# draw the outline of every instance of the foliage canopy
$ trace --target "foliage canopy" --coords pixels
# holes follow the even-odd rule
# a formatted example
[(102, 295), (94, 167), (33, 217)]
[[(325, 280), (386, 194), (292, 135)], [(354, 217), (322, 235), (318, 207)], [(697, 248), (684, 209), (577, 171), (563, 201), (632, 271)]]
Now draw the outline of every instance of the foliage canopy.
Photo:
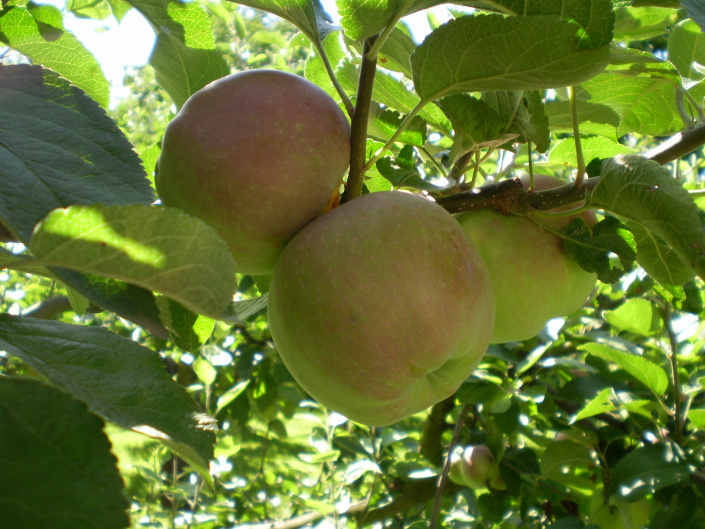
[[(463, 0), (439, 10), (437, 0), (337, 0), (338, 26), (317, 0), (248, 0), (240, 3), (166, 0), (67, 0), (62, 9), (30, 0), (3, 0), (0, 16), (0, 180), (0, 525), (15, 528), (230, 527), (407, 527), (607, 529), (703, 528), (705, 524), (704, 214), (705, 74), (705, 10), (697, 0)], [(602, 218), (592, 229), (578, 219), (561, 232), (567, 252), (602, 281), (591, 300), (578, 312), (553, 321), (532, 340), (490, 346), (481, 364), (452, 397), (391, 426), (376, 429), (352, 422), (309, 399), (278, 359), (265, 316), (270, 277), (239, 275), (223, 240), (200, 220), (154, 204), (153, 172), (165, 126), (192, 93), (232, 71), (266, 67), (301, 74), (327, 91), (352, 118), (351, 162), (341, 201), (384, 190), (401, 189), (427, 195), (452, 213), (488, 207), (540, 219), (548, 209), (582, 200)], [(64, 16), (121, 20), (130, 9), (141, 13), (157, 35), (148, 66), (128, 73), (129, 96), (110, 107), (110, 87), (93, 55), (64, 25)], [(499, 466), (502, 485), (470, 490), (446, 480), (450, 455), (476, 443), (488, 446)], [(547, 191), (524, 193), (511, 176), (537, 172), (561, 177), (567, 185)], [(426, 10), (432, 31), (419, 43), (403, 17)]]

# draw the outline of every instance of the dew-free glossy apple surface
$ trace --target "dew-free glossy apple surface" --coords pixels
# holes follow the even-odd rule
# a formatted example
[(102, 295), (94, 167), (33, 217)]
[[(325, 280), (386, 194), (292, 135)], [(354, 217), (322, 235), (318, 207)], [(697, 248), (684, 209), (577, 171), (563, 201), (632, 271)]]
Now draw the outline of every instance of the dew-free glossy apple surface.
[[(541, 228), (536, 222), (522, 216), (506, 216), (490, 208), (457, 214), (456, 218), (475, 243), (487, 265), (492, 278), (496, 299), (497, 312), (492, 343), (502, 343), (526, 340), (537, 335), (550, 319), (569, 315), (579, 309), (587, 300), (595, 287), (597, 279), (595, 274), (584, 271), (571, 256), (564, 251), (562, 239), (550, 232)], [(544, 175), (536, 175), (536, 189), (541, 190), (563, 185), (564, 181)], [(554, 231), (558, 231), (570, 223), (575, 217), (568, 216), (544, 221)], [(593, 212), (587, 212), (583, 218), (590, 224), (594, 224), (596, 219)]]
[(438, 206), (416, 195), (393, 191), (363, 195), (314, 220), (289, 243), (278, 262), (270, 288), (268, 313), (271, 333), (280, 356), (299, 384), (317, 401), (355, 421), (372, 425), (387, 425), (422, 410), (451, 395), (476, 367), (488, 347), (494, 321), (494, 299), (489, 275), (475, 247), (451, 215)]
[(286, 242), (305, 225), (318, 216), (341, 181), (349, 163), (349, 126), (345, 116), (334, 101), (316, 85), (298, 76), (274, 70), (252, 70), (234, 74), (214, 82), (192, 96), (168, 126), (164, 137), (155, 184), (163, 205), (180, 208), (214, 226), (229, 245), (240, 273), (263, 274), (271, 272)]

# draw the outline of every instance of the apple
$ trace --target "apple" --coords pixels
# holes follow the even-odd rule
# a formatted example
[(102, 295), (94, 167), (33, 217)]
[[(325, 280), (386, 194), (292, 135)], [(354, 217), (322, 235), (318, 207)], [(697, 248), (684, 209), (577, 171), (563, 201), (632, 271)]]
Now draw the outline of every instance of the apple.
[(451, 457), (451, 467), (449, 473), (449, 478), (457, 484), (467, 486), (473, 489), (485, 488), (490, 484), (495, 483), (506, 489), (503, 481), (499, 481), (500, 476), (499, 472), (499, 468), (490, 449), (486, 446), (482, 445), (471, 445), (464, 448), (463, 453), (453, 453)]
[(356, 422), (376, 426), (389, 425), (449, 397), (472, 372), (488, 348), (494, 322), (494, 297), (488, 271), (471, 241), (452, 216), (436, 204), (417, 195), (398, 191), (385, 191), (360, 196), (318, 218), (297, 234), (285, 248), (275, 269), (269, 291), (268, 312), (270, 330), (279, 355), (301, 388), (322, 404)]
[[(550, 319), (568, 315), (579, 309), (588, 299), (595, 287), (597, 279), (596, 274), (584, 271), (571, 256), (564, 251), (562, 239), (547, 229), (557, 232), (569, 224), (576, 216), (568, 216), (535, 221), (526, 217), (504, 215), (493, 209), (480, 209), (457, 214), (456, 218), (475, 243), (488, 267), (495, 291), (497, 311), (492, 343), (502, 343), (525, 340), (536, 336)], [(564, 185), (563, 180), (545, 175), (535, 175), (535, 190), (541, 190)], [(593, 210), (580, 214), (589, 225), (595, 224), (597, 220)], [(528, 179), (522, 178), (523, 185), (528, 188)], [(577, 203), (564, 208), (576, 208)]]
[(157, 191), (163, 205), (179, 208), (213, 226), (228, 244), (240, 273), (263, 274), (271, 273), (282, 250), (290, 238), (322, 212), (331, 196), (338, 189), (349, 163), (350, 151), (350, 129), (346, 117), (332, 98), (314, 84), (296, 75), (274, 70), (249, 70), (227, 76), (208, 85), (194, 94), (167, 127), (163, 140), (155, 181)]

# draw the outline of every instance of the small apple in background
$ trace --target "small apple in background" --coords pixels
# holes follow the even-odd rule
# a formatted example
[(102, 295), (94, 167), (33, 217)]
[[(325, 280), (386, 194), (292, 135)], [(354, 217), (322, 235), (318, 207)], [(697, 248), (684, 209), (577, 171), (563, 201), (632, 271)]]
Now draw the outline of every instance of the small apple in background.
[[(497, 311), (492, 343), (502, 343), (525, 340), (536, 336), (550, 319), (568, 315), (579, 309), (587, 300), (595, 287), (597, 280), (596, 274), (587, 272), (581, 268), (573, 258), (564, 251), (562, 239), (541, 227), (559, 231), (570, 223), (576, 216), (534, 220), (521, 216), (506, 216), (493, 209), (480, 209), (457, 214), (456, 218), (473, 240), (483, 257), (491, 275), (495, 292)], [(535, 175), (535, 190), (543, 190), (564, 185), (563, 180), (545, 175)], [(597, 222), (594, 212), (588, 211), (580, 215), (591, 226)], [(523, 186), (528, 189), (528, 178), (522, 178)], [(572, 204), (565, 209), (573, 209), (578, 204)]]
[(457, 484), (467, 486), (473, 489), (486, 488), (489, 484), (500, 490), (507, 489), (499, 473), (499, 468), (492, 453), (488, 447), (483, 445), (471, 445), (464, 448), (462, 453), (453, 453), (451, 456), (451, 467), (449, 473), (449, 478)]
[(280, 356), (298, 383), (317, 401), (352, 420), (374, 426), (389, 425), (451, 396), (479, 363), (488, 346), (494, 322), (494, 297), (487, 269), (471, 241), (452, 216), (436, 204), (416, 195), (395, 190), (362, 195), (311, 222), (289, 242), (275, 269), (269, 291), (268, 314), (271, 333)]
[(333, 99), (317, 86), (301, 77), (280, 71), (259, 69), (240, 72), (215, 81), (193, 95), (166, 128), (155, 180), (158, 195), (165, 206), (179, 208), (213, 226), (228, 244), (241, 274), (266, 274), (272, 271), (285, 244), (302, 228), (321, 213), (341, 182), (349, 163), (350, 150), (349, 123)]

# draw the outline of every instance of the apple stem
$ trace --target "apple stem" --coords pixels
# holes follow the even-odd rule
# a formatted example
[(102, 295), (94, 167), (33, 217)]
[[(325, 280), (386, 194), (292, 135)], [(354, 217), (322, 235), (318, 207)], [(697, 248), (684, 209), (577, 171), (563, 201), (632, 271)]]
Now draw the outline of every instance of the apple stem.
[(362, 192), (367, 140), (367, 128), (375, 78), (377, 62), (377, 57), (369, 58), (367, 53), (377, 39), (377, 35), (364, 41), (357, 95), (351, 125), (351, 144), (350, 167), (346, 188), (341, 198), (341, 204), (359, 196)]

